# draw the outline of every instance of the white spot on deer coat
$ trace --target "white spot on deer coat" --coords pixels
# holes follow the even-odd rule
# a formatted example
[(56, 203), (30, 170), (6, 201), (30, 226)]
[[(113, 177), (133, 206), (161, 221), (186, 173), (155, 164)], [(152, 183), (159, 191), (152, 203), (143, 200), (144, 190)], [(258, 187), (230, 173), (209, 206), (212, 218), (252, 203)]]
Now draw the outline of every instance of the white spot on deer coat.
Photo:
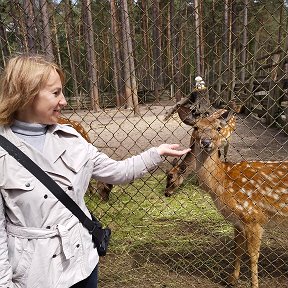
[(243, 206), (246, 210), (249, 206), (249, 205), (248, 201), (245, 201), (243, 205)]

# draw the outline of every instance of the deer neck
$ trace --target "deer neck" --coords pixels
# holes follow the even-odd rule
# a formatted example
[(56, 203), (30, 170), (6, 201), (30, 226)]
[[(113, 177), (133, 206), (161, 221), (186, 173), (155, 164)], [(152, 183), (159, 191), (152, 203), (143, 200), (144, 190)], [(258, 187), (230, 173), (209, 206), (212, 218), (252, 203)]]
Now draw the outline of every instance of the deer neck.
[(199, 183), (201, 188), (210, 193), (213, 192), (213, 196), (216, 193), (221, 183), (223, 183), (225, 176), (225, 174), (222, 168), (223, 164), (219, 157), (217, 149), (214, 150), (208, 153), (199, 147), (198, 146), (195, 150), (196, 160), (196, 171), (198, 178)]

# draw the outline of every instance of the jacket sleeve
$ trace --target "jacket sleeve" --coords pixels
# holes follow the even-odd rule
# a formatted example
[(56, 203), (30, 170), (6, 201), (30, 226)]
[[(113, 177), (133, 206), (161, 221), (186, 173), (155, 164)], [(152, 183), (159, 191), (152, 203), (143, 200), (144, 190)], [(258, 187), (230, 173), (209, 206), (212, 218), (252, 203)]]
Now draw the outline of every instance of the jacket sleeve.
[(0, 287), (7, 288), (12, 288), (15, 286), (12, 282), (12, 269), (10, 263), (9, 264), (8, 253), (7, 236), (6, 229), (5, 210), (3, 198), (0, 192), (0, 236), (1, 234), (0, 241)]
[(90, 146), (92, 158), (94, 164), (92, 177), (100, 181), (111, 184), (123, 184), (128, 183), (138, 178), (143, 177), (146, 173), (159, 165), (163, 161), (156, 148), (151, 148), (145, 151), (138, 155), (119, 161), (114, 160), (110, 158), (105, 154), (98, 151), (93, 145)]

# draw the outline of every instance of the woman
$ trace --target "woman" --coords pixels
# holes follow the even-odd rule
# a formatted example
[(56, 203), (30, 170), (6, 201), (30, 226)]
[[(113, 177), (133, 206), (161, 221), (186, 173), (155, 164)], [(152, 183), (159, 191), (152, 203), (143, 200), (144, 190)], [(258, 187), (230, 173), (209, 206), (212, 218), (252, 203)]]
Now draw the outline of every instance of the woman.
[[(61, 187), (81, 208), (89, 216), (89, 212), (84, 202), (84, 194), (87, 188), (91, 177), (104, 182), (114, 184), (120, 184), (127, 183), (142, 176), (149, 170), (154, 168), (162, 162), (161, 155), (181, 156), (190, 150), (176, 150), (178, 145), (163, 144), (156, 148), (152, 148), (138, 155), (122, 161), (115, 161), (99, 151), (78, 134), (71, 126), (56, 124), (62, 109), (67, 103), (63, 94), (63, 88), (64, 76), (62, 71), (55, 63), (51, 62), (41, 55), (19, 55), (10, 59), (3, 71), (0, 95), (0, 133), (17, 146), (58, 183)], [(75, 216), (54, 197), (52, 193), (35, 178), (0, 146), (0, 256), (0, 287), (56, 288), (77, 287), (97, 287), (97, 265), (99, 258), (89, 233), (79, 222)]]

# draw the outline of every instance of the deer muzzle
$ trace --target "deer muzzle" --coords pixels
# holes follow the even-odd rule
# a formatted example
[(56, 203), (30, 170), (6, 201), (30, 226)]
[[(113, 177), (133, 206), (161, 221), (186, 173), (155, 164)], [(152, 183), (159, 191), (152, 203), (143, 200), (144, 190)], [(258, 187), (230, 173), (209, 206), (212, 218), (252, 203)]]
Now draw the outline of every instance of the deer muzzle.
[(170, 174), (167, 175), (166, 190), (165, 188), (164, 194), (166, 197), (170, 197), (175, 191), (183, 182), (183, 176), (177, 173), (177, 174), (175, 173), (174, 175)]
[(204, 138), (206, 139), (201, 139), (200, 144), (200, 146), (204, 149), (209, 152), (210, 151), (212, 150), (213, 146), (212, 140), (208, 138)]

